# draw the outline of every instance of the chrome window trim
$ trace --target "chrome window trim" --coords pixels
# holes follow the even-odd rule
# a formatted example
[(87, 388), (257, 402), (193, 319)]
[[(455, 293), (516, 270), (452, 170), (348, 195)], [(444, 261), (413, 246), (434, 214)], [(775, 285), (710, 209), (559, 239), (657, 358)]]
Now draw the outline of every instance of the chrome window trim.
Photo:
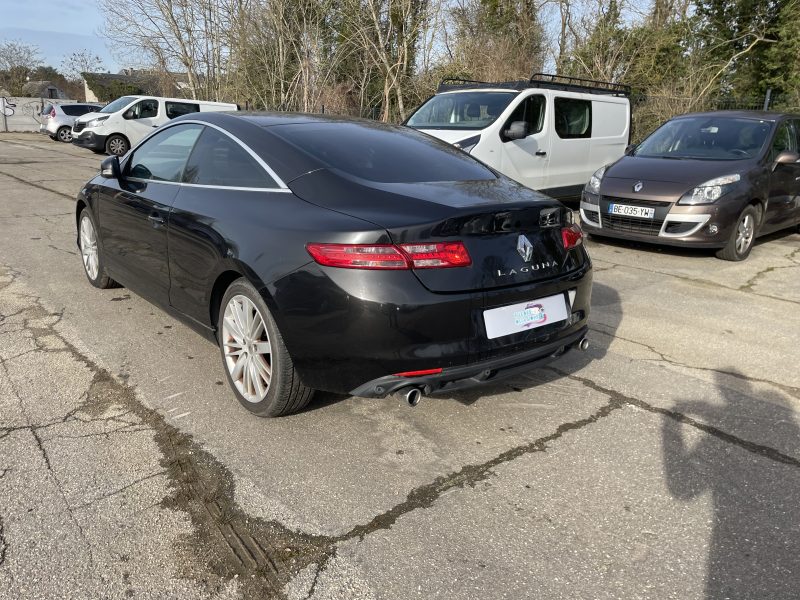
[[(142, 140), (126, 154), (132, 155), (135, 151), (148, 140), (155, 135), (166, 129), (184, 124), (196, 124), (213, 128), (230, 138), (246, 151), (267, 173), (277, 184), (279, 188), (244, 188), (228, 186), (220, 186), (201, 184), (195, 184), (176, 182), (164, 182), (158, 181), (159, 183), (176, 183), (180, 185), (218, 189), (245, 190), (264, 190), (290, 192), (288, 187), (269, 165), (248, 146), (237, 137), (219, 126), (203, 121), (190, 119), (185, 121), (166, 123), (159, 127)], [(145, 181), (156, 181), (158, 180), (142, 180)]]
[(270, 192), (277, 193), (292, 193), (290, 189), (286, 188), (268, 188), (246, 187), (239, 187), (215, 185), (203, 184), (192, 184), (188, 183), (167, 181), (155, 179), (145, 179), (133, 177), (125, 177), (126, 180), (144, 183), (150, 183), (200, 188), (217, 189), (223, 190), (244, 191)]

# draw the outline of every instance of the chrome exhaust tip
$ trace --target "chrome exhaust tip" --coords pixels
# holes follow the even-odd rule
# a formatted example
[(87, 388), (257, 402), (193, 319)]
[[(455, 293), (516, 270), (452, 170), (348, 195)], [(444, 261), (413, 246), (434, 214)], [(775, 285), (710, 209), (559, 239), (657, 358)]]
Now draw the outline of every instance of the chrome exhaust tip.
[(588, 338), (584, 337), (578, 343), (578, 348), (582, 351), (587, 351), (589, 348), (589, 342)]
[(409, 406), (413, 407), (417, 406), (422, 397), (422, 392), (419, 388), (411, 387), (405, 394), (405, 398)]

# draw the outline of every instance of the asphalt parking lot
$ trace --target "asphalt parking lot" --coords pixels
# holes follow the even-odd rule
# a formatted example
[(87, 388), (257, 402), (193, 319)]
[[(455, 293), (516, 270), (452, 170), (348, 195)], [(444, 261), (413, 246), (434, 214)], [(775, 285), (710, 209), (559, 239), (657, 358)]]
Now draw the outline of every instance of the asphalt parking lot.
[(285, 598), (289, 599), (392, 598), (677, 598), (786, 599), (800, 596), (800, 233), (788, 232), (759, 242), (745, 263), (720, 262), (712, 254), (588, 240), (595, 267), (590, 351), (568, 355), (544, 369), (494, 387), (424, 400), (414, 409), (397, 399), (378, 400), (322, 395), (300, 414), (273, 420), (253, 418), (229, 394), (216, 347), (124, 288), (97, 291), (86, 282), (75, 244), (74, 197), (81, 184), (97, 171), (101, 156), (31, 134), (0, 135), (0, 598)]

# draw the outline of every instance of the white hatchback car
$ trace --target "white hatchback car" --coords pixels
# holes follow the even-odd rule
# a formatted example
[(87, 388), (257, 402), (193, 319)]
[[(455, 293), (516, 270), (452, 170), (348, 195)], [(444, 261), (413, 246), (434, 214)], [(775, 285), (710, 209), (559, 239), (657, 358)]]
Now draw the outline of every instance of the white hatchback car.
[(102, 109), (102, 105), (83, 103), (70, 103), (68, 104), (46, 104), (43, 109), (41, 115), (42, 121), (40, 125), (40, 133), (47, 134), (51, 139), (66, 143), (71, 142), (72, 138), (71, 130), (76, 118), (85, 114)]

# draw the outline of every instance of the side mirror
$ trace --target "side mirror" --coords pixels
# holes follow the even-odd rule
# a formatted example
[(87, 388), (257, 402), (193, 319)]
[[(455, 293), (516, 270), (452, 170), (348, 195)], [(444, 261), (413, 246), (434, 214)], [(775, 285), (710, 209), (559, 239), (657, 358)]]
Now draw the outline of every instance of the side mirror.
[(121, 174), (121, 170), (118, 156), (110, 156), (102, 161), (100, 173), (103, 177), (110, 179), (119, 179)]
[(524, 121), (516, 121), (511, 123), (508, 129), (503, 132), (504, 137), (508, 140), (516, 140), (523, 139), (528, 136), (528, 124)]
[(135, 113), (132, 108), (123, 113), (123, 118), (127, 120), (130, 120), (135, 118)]
[(792, 164), (796, 163), (800, 160), (800, 156), (797, 152), (791, 151), (781, 151), (776, 157), (774, 161), (776, 165), (787, 164)]
[(632, 155), (635, 150), (638, 146), (635, 144), (631, 144), (626, 147), (624, 151), (624, 155), (628, 156)]

